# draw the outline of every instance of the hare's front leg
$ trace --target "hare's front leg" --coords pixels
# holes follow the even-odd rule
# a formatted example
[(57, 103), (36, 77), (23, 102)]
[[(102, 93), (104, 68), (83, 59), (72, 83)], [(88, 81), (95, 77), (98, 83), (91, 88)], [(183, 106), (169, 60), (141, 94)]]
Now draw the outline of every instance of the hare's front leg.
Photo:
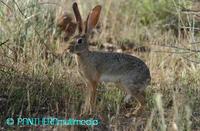
[(93, 81), (87, 81), (86, 85), (87, 87), (86, 91), (86, 95), (84, 109), (84, 113), (88, 113), (91, 114), (95, 108), (96, 106), (96, 92), (97, 82)]

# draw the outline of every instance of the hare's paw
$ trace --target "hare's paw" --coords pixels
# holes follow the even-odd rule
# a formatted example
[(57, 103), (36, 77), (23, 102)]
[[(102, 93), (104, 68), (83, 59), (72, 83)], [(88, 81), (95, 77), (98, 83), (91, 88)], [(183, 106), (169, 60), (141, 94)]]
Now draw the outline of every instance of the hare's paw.
[(125, 96), (127, 97), (124, 98), (124, 103), (126, 104), (130, 104), (134, 101), (134, 97), (133, 99), (132, 95), (129, 94)]

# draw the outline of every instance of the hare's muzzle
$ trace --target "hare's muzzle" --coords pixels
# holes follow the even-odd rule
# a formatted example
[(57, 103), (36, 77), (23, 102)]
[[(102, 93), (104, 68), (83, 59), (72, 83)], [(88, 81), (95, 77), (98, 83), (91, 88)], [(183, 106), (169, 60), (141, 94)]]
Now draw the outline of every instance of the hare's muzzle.
[(69, 45), (67, 49), (69, 51), (67, 52), (73, 53), (74, 51), (74, 45)]

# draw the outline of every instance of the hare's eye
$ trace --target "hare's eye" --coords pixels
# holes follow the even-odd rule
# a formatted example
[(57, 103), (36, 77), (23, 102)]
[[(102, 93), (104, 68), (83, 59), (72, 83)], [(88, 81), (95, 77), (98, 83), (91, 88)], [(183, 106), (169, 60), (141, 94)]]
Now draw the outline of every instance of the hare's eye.
[(81, 44), (82, 42), (82, 38), (79, 38), (77, 41), (78, 44)]

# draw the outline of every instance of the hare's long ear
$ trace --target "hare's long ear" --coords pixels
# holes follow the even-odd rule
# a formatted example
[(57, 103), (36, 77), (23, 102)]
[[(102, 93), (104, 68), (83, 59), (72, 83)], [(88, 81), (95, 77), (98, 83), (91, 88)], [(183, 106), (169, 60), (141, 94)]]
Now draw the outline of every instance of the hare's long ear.
[(76, 21), (78, 25), (79, 34), (80, 33), (82, 33), (83, 27), (82, 19), (79, 11), (77, 3), (76, 2), (72, 4), (74, 5), (72, 7), (75, 15)]
[(93, 8), (91, 12), (89, 14), (86, 21), (85, 33), (90, 33), (91, 32), (94, 27), (95, 29), (95, 27), (98, 22), (100, 15), (101, 10), (101, 6), (99, 5), (97, 5), (97, 6)]

